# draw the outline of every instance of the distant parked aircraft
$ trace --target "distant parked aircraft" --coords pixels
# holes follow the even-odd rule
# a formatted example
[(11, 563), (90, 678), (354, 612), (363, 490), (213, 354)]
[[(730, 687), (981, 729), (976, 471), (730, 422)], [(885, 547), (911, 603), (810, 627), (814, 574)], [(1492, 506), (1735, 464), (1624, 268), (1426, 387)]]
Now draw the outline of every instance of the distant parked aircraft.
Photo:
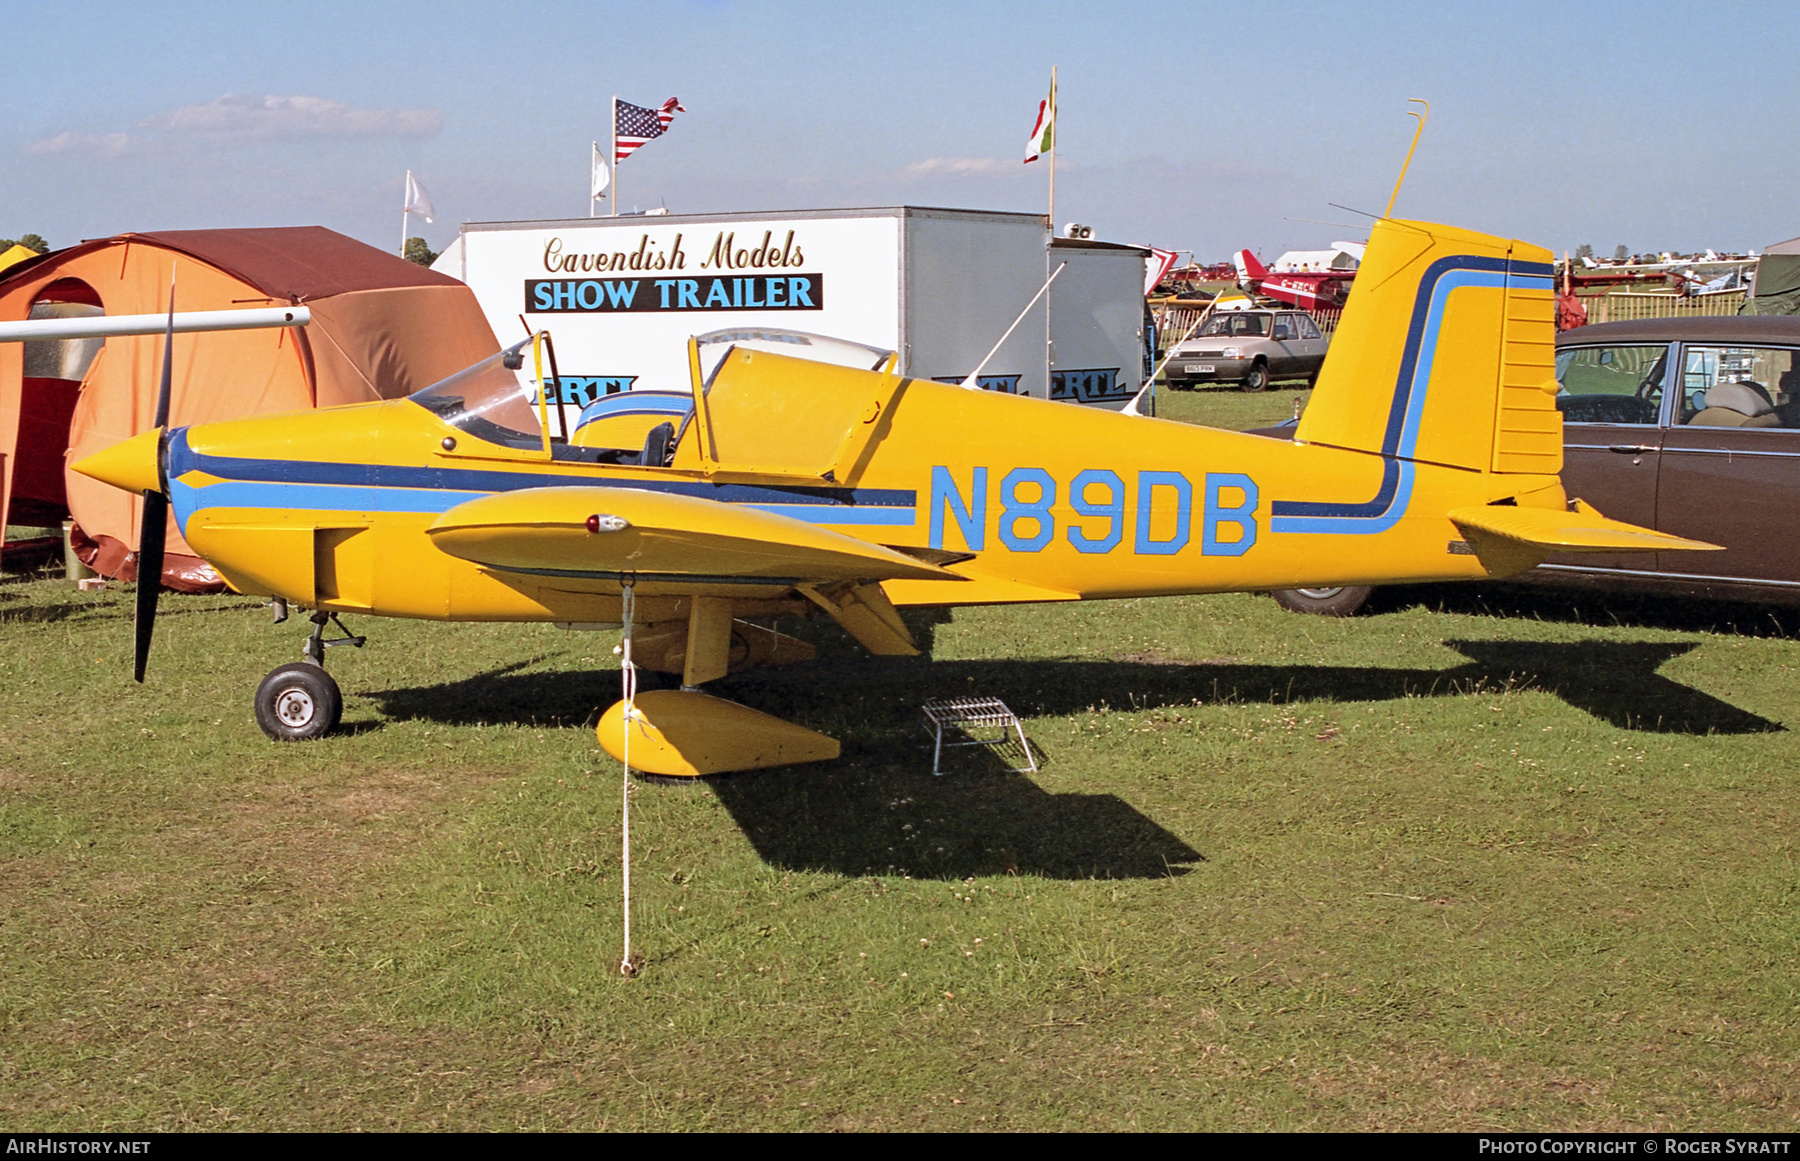
[[(1349, 286), (1356, 274), (1357, 259), (1340, 248), (1330, 252), (1291, 252), (1278, 261), (1276, 271), (1267, 270), (1248, 249), (1238, 251), (1234, 256), (1239, 284), (1246, 292), (1264, 296), (1301, 309), (1342, 308), (1349, 291)], [(1302, 271), (1283, 272), (1280, 266), (1308, 266), (1307, 260), (1293, 261), (1294, 253), (1343, 255), (1350, 258), (1349, 265)]]

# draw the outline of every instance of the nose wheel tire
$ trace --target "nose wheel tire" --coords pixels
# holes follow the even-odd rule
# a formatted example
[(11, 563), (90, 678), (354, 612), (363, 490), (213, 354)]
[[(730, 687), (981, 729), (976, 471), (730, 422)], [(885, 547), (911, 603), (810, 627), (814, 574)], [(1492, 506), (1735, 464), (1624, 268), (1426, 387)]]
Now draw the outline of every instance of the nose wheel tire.
[(341, 720), (342, 696), (337, 683), (318, 665), (301, 662), (283, 665), (270, 672), (258, 687), (255, 696), (255, 712), (258, 725), (272, 739), (280, 741), (301, 741), (320, 737), (334, 730)]
[(1284, 608), (1295, 612), (1338, 617), (1351, 616), (1359, 610), (1373, 592), (1373, 586), (1337, 586), (1329, 587), (1276, 590), (1271, 595)]

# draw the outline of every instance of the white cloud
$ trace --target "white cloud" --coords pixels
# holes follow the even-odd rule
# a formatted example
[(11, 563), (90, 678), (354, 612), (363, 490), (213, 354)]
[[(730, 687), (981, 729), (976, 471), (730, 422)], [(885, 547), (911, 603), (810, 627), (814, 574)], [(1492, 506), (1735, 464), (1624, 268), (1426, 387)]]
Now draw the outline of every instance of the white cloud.
[(186, 106), (142, 122), (139, 130), (241, 137), (314, 136), (433, 136), (441, 130), (444, 117), (437, 109), (363, 109), (325, 98), (308, 96), (253, 96), (229, 93), (210, 102)]
[(126, 148), (130, 138), (125, 133), (89, 134), (70, 130), (31, 144), (27, 149), (28, 154), (41, 155), (76, 152), (107, 156), (117, 156)]
[(116, 156), (149, 138), (239, 140), (291, 137), (433, 137), (442, 130), (443, 114), (438, 109), (360, 108), (323, 97), (228, 94), (208, 102), (186, 106), (140, 121), (131, 132), (92, 134), (68, 130), (28, 145), (27, 152), (33, 155), (68, 153)]
[(942, 176), (980, 176), (1024, 172), (1021, 160), (1009, 160), (997, 158), (967, 157), (960, 158), (939, 157), (909, 164), (901, 171), (901, 177), (914, 179)]

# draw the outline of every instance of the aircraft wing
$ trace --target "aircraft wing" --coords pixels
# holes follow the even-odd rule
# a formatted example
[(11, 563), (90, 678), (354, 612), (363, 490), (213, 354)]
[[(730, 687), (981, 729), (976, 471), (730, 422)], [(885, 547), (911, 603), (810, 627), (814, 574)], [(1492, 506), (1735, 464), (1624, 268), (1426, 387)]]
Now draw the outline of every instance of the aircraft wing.
[(960, 580), (956, 574), (917, 558), (782, 515), (706, 498), (644, 489), (577, 487), (532, 488), (495, 494), (463, 503), (443, 513), (427, 530), (434, 544), (446, 553), (499, 571), (529, 575), (609, 580), (627, 576), (660, 583), (814, 585), (899, 579)]
[(1450, 511), (1447, 516), (1469, 537), (1478, 555), (1486, 556), (1482, 542), (1484, 534), (1518, 546), (1553, 552), (1586, 551), (1635, 551), (1720, 550), (1720, 546), (1670, 535), (1604, 517), (1593, 507), (1577, 499), (1572, 510), (1486, 505), (1461, 508)]

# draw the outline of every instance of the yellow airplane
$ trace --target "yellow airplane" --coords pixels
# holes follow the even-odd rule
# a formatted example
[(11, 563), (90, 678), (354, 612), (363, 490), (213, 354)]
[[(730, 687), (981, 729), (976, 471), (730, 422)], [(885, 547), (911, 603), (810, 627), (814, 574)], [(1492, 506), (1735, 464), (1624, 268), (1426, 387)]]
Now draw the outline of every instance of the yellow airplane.
[[(273, 738), (305, 739), (331, 730), (342, 703), (324, 663), (326, 628), (343, 614), (615, 627), (630, 619), (637, 662), (682, 675), (682, 689), (643, 693), (632, 704), (632, 764), (655, 775), (700, 775), (837, 757), (836, 740), (697, 690), (742, 666), (802, 659), (809, 647), (748, 620), (795, 613), (828, 615), (875, 655), (918, 652), (898, 608), (1091, 599), (1507, 576), (1567, 551), (1663, 551), (1714, 547), (1607, 519), (1561, 489), (1562, 423), (1556, 404), (1550, 253), (1535, 246), (1432, 223), (1379, 220), (1326, 362), (1292, 442), (902, 378), (893, 353), (784, 330), (719, 331), (689, 341), (691, 392), (621, 394), (592, 405), (563, 440), (549, 437), (543, 358), (557, 383), (553, 349), (541, 333), (405, 400), (149, 431), (75, 464), (77, 471), (147, 497), (141, 576), (156, 577), (164, 496), (186, 539), (236, 590), (315, 609), (305, 662), (275, 669), (257, 692), (258, 721)], [(601, 717), (602, 747), (621, 756), (625, 702)], [(139, 680), (154, 614), (154, 589), (139, 605)]]

